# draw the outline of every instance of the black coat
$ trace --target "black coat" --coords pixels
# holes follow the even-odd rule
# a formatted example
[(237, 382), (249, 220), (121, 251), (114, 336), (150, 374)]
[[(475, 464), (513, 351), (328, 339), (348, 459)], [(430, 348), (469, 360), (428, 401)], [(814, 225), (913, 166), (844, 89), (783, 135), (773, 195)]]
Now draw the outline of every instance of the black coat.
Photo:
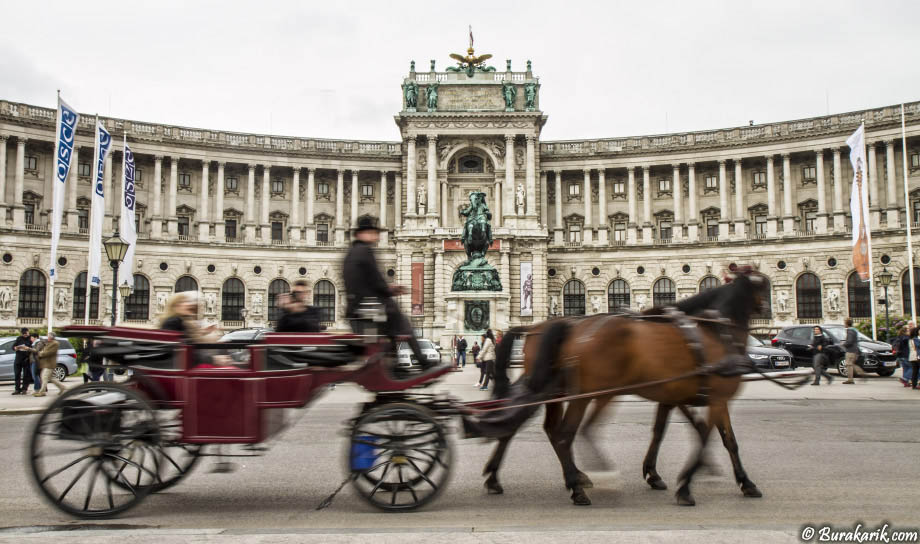
[(392, 296), (390, 288), (380, 271), (377, 265), (372, 246), (359, 240), (354, 242), (346, 255), (343, 266), (343, 272), (345, 288), (347, 294), (346, 317), (351, 318), (356, 317), (356, 311), (363, 298), (375, 297), (383, 301)]
[[(814, 335), (810, 344), (813, 350), (813, 354), (826, 354), (827, 348), (831, 343), (826, 334), (821, 334), (819, 335)], [(822, 348), (819, 352), (818, 348), (820, 345)]]
[(313, 306), (307, 306), (302, 312), (285, 312), (278, 321), (274, 332), (287, 332), (291, 333), (300, 332), (321, 332), (323, 328), (320, 323), (321, 317), (319, 309)]

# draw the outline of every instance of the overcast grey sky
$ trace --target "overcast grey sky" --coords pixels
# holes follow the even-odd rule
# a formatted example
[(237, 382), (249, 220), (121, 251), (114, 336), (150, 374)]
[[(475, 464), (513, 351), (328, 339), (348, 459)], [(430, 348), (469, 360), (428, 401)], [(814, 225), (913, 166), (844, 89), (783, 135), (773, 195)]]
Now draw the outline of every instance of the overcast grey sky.
[(195, 127), (300, 136), (361, 139), (399, 139), (392, 117), (400, 107), (400, 84), (413, 58), (423, 71), (434, 58), (440, 71), (450, 64), (449, 53), (465, 53), (468, 23), (473, 25), (477, 53), (492, 53), (500, 71), (509, 57), (515, 70), (523, 70), (528, 58), (541, 81), (541, 108), (550, 116), (542, 139), (572, 139), (695, 130), (807, 117), (920, 99), (920, 72), (918, 68), (920, 1), (716, 1), (696, 2), (616, 1), (364, 2), (186, 1), (56, 2), (3, 0), (0, 4), (0, 98), (53, 107), (56, 88), (81, 112)]

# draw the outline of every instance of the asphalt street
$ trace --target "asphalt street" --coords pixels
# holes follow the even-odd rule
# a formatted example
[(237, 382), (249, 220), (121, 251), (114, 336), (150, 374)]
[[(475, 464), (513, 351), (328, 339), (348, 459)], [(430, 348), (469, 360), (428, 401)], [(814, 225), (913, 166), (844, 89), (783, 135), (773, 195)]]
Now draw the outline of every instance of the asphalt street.
[[(112, 542), (130, 535), (135, 542), (204, 541), (218, 536), (229, 541), (254, 541), (270, 535), (272, 542), (344, 542), (350, 539), (395, 542), (417, 537), (429, 542), (572, 542), (609, 541), (612, 535), (622, 542), (661, 542), (679, 539), (685, 542), (795, 542), (803, 524), (872, 525), (885, 521), (904, 527), (920, 525), (916, 507), (920, 502), (920, 424), (920, 393), (899, 390), (893, 378), (867, 385), (822, 387), (786, 392), (767, 384), (754, 384), (732, 406), (732, 416), (746, 470), (765, 495), (760, 499), (743, 498), (734, 482), (728, 456), (717, 439), (709, 445), (720, 474), (702, 472), (693, 485), (697, 507), (677, 507), (673, 494), (674, 483), (695, 439), (688, 425), (675, 414), (660, 454), (659, 471), (672, 490), (653, 492), (641, 478), (641, 464), (650, 436), (654, 405), (634, 399), (618, 401), (596, 434), (616, 468), (602, 473), (583, 467), (596, 483), (589, 491), (593, 506), (574, 507), (564, 487), (559, 464), (542, 430), (540, 414), (527, 425), (511, 445), (501, 477), (505, 495), (486, 495), (480, 474), (493, 446), (480, 440), (464, 440), (454, 433), (455, 460), (451, 483), (438, 500), (421, 511), (403, 514), (379, 513), (346, 488), (328, 509), (316, 512), (315, 507), (339, 485), (345, 473), (344, 421), (354, 415), (363, 393), (347, 385), (329, 392), (306, 411), (292, 412), (297, 422), (275, 441), (263, 457), (237, 460), (237, 470), (230, 474), (211, 473), (215, 461), (207, 457), (184, 482), (166, 492), (153, 495), (135, 509), (114, 520), (84, 522), (59, 513), (41, 500), (26, 473), (25, 440), (36, 415), (12, 415), (0, 418), (0, 459), (4, 459), (0, 500), (0, 539), (58, 538)], [(470, 370), (439, 387), (463, 398), (479, 398), (467, 381)], [(885, 393), (865, 396), (869, 386)]]

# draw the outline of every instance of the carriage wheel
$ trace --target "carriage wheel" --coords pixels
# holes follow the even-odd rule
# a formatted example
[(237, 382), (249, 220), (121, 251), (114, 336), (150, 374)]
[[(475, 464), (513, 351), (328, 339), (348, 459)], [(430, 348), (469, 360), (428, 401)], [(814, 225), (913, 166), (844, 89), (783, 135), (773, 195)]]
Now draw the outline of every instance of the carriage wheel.
[[(29, 445), (29, 456), (34, 480), (46, 498), (59, 509), (74, 516), (85, 518), (105, 518), (124, 512), (144, 499), (150, 490), (136, 483), (157, 476), (135, 458), (133, 444), (140, 442), (156, 443), (159, 439), (159, 425), (154, 411), (144, 395), (137, 391), (115, 383), (90, 383), (73, 388), (60, 395), (41, 415), (34, 427)], [(151, 461), (156, 458), (156, 452), (150, 452)]]
[(451, 446), (442, 424), (430, 410), (417, 405), (405, 403), (394, 403), (377, 407), (360, 416), (352, 427), (349, 460), (353, 484), (358, 493), (372, 505), (387, 511), (406, 511), (421, 507), (437, 497), (447, 484), (451, 466)]

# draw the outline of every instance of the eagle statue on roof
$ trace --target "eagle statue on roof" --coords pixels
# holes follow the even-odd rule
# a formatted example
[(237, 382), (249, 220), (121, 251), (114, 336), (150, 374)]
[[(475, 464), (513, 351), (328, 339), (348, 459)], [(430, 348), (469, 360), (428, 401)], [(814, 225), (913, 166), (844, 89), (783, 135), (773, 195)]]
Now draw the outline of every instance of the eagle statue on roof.
[(468, 77), (472, 77), (476, 70), (484, 72), (494, 72), (495, 68), (484, 64), (486, 60), (491, 58), (493, 54), (485, 54), (478, 56), (474, 54), (472, 30), (470, 26), (470, 43), (466, 56), (459, 54), (450, 54), (449, 56), (458, 62), (458, 66), (447, 67), (447, 71), (460, 72), (466, 72)]

